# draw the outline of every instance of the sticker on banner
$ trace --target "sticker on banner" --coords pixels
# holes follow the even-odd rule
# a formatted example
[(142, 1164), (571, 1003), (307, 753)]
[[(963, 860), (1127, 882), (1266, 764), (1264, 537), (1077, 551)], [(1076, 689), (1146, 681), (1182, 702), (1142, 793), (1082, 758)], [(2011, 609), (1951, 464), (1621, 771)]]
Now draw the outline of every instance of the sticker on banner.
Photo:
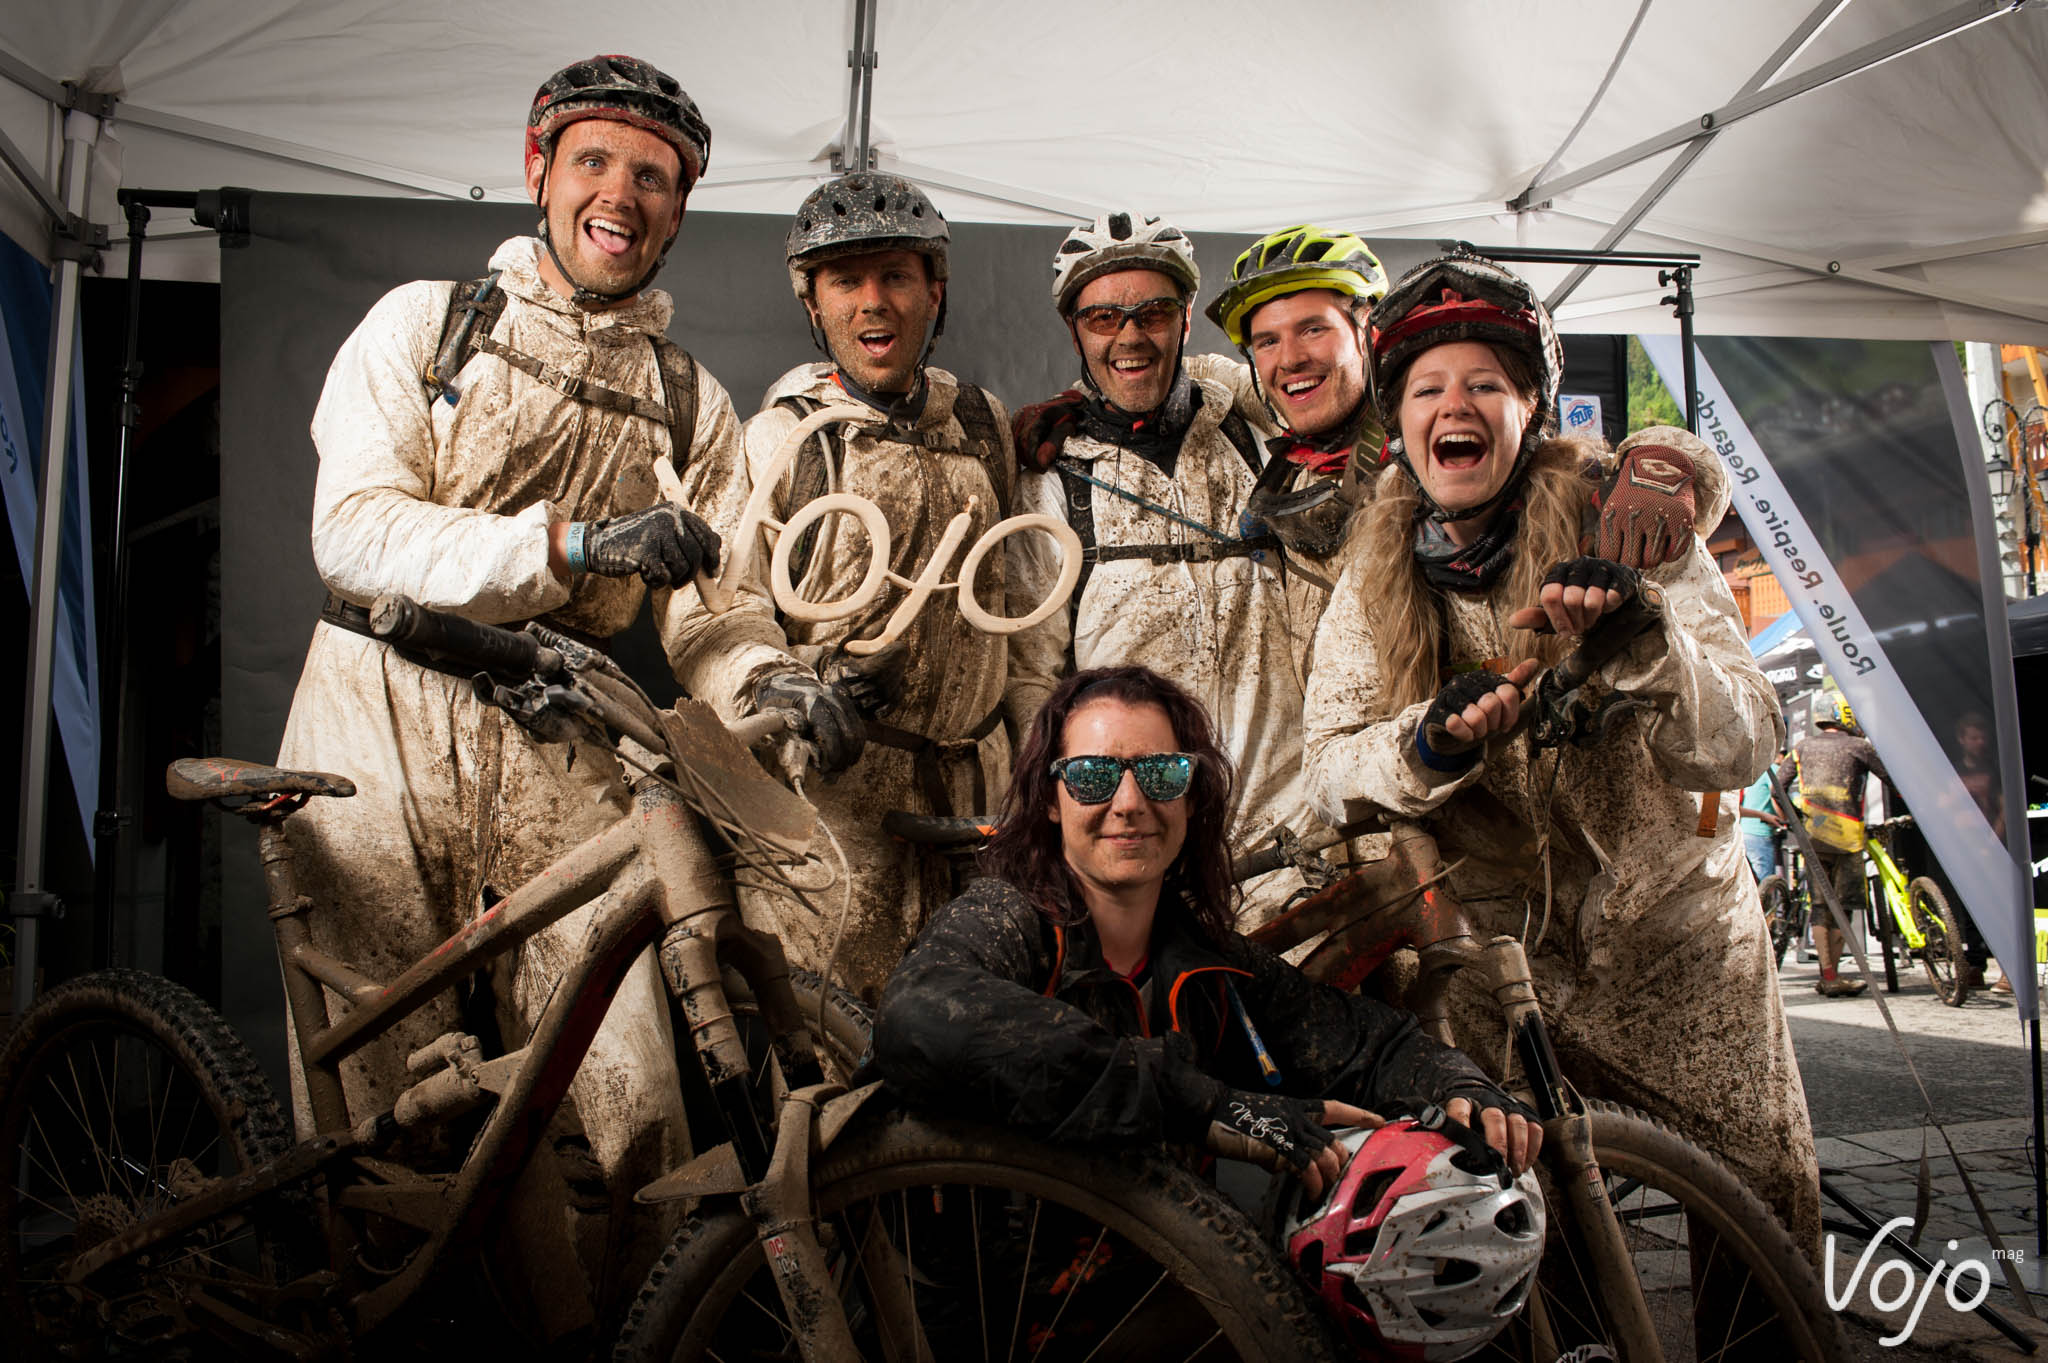
[(1598, 436), (1602, 433), (1602, 405), (1600, 397), (1592, 395), (1559, 395), (1558, 404), (1561, 429), (1564, 434)]

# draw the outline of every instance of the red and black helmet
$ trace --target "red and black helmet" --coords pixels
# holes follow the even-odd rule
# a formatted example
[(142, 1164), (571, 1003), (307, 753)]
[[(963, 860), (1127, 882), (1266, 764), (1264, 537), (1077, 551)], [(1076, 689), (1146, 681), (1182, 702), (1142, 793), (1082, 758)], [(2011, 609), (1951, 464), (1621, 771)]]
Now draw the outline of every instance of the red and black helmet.
[(1454, 515), (1431, 500), (1419, 476), (1414, 479), (1433, 521), (1475, 516), (1519, 492), (1520, 481), (1537, 448), (1555, 427), (1557, 397), (1563, 374), (1563, 350), (1549, 313), (1528, 282), (1491, 259), (1461, 249), (1412, 268), (1372, 309), (1370, 321), (1374, 390), (1388, 439), (1386, 453), (1409, 467), (1400, 425), (1401, 381), (1411, 363), (1426, 350), (1444, 344), (1470, 340), (1513, 351), (1525, 361), (1537, 381), (1536, 406), (1524, 429), (1515, 465), (1504, 485), (1482, 507), (1462, 508)]
[(618, 121), (650, 131), (675, 147), (683, 164), (685, 188), (698, 182), (708, 165), (710, 129), (694, 103), (675, 79), (648, 63), (630, 56), (614, 54), (596, 56), (561, 69), (541, 85), (531, 106), (525, 136), (525, 157), (548, 156), (561, 130), (573, 122), (594, 118)]

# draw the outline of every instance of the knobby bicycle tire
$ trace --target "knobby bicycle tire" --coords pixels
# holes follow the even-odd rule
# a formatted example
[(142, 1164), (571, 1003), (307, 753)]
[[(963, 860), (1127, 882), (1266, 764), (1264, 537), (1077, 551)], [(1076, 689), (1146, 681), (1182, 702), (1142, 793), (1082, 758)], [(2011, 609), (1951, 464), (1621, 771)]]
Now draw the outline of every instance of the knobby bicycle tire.
[[(1841, 1321), (1828, 1307), (1817, 1272), (1779, 1221), (1734, 1173), (1663, 1123), (1619, 1104), (1589, 1100), (1593, 1152), (1623, 1228), (1667, 1363), (1740, 1363), (1757, 1358), (1779, 1363), (1837, 1363), (1850, 1357)], [(1606, 1345), (1617, 1359), (1624, 1356), (1607, 1331), (1606, 1284), (1596, 1281), (1568, 1211), (1546, 1180), (1551, 1229), (1538, 1293), (1564, 1348)], [(1526, 1317), (1475, 1359), (1533, 1359)]]
[(156, 1355), (198, 1327), (186, 1304), (196, 1291), (268, 1318), (249, 1295), (290, 1280), (296, 1259), (320, 1253), (308, 1209), (283, 1193), (217, 1217), (129, 1261), (113, 1263), (76, 1288), (58, 1282), (76, 1255), (220, 1179), (256, 1167), (289, 1148), (289, 1127), (264, 1074), (240, 1037), (194, 994), (175, 983), (143, 972), (117, 969), (89, 975), (55, 988), (23, 1015), (0, 1055), (0, 1153), (9, 1163), (0, 1181), (0, 1303), (34, 1356), (43, 1350), (69, 1357)]
[(1786, 953), (1799, 933), (1792, 897), (1784, 876), (1774, 874), (1760, 882), (1759, 895), (1766, 920), (1774, 965), (1782, 966)]
[[(856, 1339), (867, 1357), (1097, 1359), (1335, 1360), (1325, 1322), (1280, 1258), (1236, 1208), (1184, 1169), (1153, 1155), (1053, 1147), (997, 1129), (884, 1111), (861, 1122), (815, 1162), (813, 1186), (819, 1226)], [(733, 1358), (723, 1344), (742, 1341), (749, 1359), (796, 1358), (798, 1351), (748, 1217), (728, 1201), (692, 1216), (651, 1273), (628, 1315), (614, 1361)]]
[(1917, 877), (1908, 885), (1909, 911), (1915, 927), (1927, 942), (1919, 954), (1929, 981), (1941, 1002), (1958, 1008), (1966, 1001), (1969, 991), (1963, 977), (1966, 967), (1964, 944), (1957, 919), (1940, 887), (1929, 877)]

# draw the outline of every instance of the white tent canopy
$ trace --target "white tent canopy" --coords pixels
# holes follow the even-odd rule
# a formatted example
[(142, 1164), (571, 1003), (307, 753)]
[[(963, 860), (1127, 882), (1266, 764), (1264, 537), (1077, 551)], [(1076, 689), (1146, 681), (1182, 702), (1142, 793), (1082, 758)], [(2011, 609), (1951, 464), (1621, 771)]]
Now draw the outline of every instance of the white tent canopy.
[[(957, 220), (1065, 223), (1116, 205), (1167, 214), (1191, 230), (1257, 232), (1308, 219), (1386, 236), (1453, 237), (1489, 244), (1700, 252), (1698, 326), (1701, 332), (2048, 342), (2048, 1), (1779, 0), (1368, 1), (1292, 11), (1210, 0), (1151, 6), (879, 0), (871, 131), (880, 164), (918, 178)], [(679, 76), (714, 127), (712, 167), (692, 210), (787, 213), (824, 176), (846, 131), (855, 0), (756, 0), (742, 7), (618, 0), (597, 8), (538, 1), (382, 0), (15, 0), (0, 16), (0, 130), (46, 183), (56, 182), (62, 80), (118, 96), (89, 216), (116, 229), (105, 269), (123, 268), (111, 184), (182, 191), (232, 185), (279, 191), (520, 199), (519, 133), (531, 92), (547, 72), (593, 51), (632, 51)], [(1647, 271), (1598, 270), (1559, 309), (1566, 329), (1604, 333), (1672, 328)], [(149, 248), (150, 273), (210, 278), (218, 265), (208, 234)], [(35, 201), (11, 180), (0, 192), (0, 230), (40, 251), (49, 239)], [(1567, 271), (1530, 267), (1554, 299)], [(179, 228), (160, 212), (152, 236)]]

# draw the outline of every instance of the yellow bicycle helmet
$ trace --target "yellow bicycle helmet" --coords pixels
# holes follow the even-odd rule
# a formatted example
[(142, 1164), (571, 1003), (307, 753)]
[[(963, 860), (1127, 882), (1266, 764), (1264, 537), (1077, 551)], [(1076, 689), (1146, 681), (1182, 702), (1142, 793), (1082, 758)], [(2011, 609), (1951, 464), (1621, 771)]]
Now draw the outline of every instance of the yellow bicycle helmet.
[(1329, 289), (1372, 304), (1384, 296), (1389, 283), (1384, 268), (1364, 240), (1355, 234), (1305, 224), (1282, 229), (1264, 237), (1238, 257), (1233, 266), (1229, 284), (1208, 307), (1205, 314), (1226, 333), (1233, 345), (1242, 350), (1248, 346), (1247, 322), (1254, 309), (1275, 298), (1311, 288)]

